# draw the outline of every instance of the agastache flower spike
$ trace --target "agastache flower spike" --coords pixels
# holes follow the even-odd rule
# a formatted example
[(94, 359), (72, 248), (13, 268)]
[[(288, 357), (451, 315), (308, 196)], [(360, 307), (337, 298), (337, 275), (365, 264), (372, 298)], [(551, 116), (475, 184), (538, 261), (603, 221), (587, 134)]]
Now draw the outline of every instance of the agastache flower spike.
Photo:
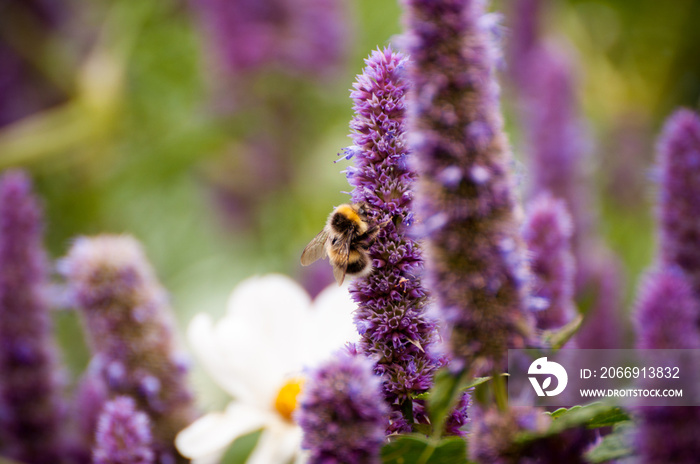
[(376, 371), (383, 376), (385, 396), (396, 412), (409, 410), (405, 423), (397, 413), (388, 432), (411, 430), (411, 415), (418, 421), (422, 421), (422, 412), (411, 397), (429, 390), (437, 361), (429, 354), (435, 333), (435, 323), (425, 315), (426, 293), (418, 276), (423, 265), (418, 245), (407, 234), (413, 215), (411, 210), (412, 196), (411, 188), (416, 174), (407, 167), (407, 154), (405, 118), (405, 97), (408, 86), (404, 73), (407, 60), (403, 55), (388, 49), (374, 51), (366, 61), (366, 69), (358, 76), (351, 95), (354, 102), (355, 116), (350, 124), (354, 146), (346, 150), (346, 157), (354, 157), (356, 166), (347, 168), (348, 181), (353, 187), (352, 202), (366, 202), (370, 222), (384, 225), (369, 252), (375, 270), (368, 276), (354, 281), (350, 288), (353, 299), (358, 303), (356, 323), (362, 337), (360, 348), (366, 355), (377, 359)]
[(513, 187), (509, 171), (511, 160), (498, 103), (498, 88), (494, 73), (494, 51), (484, 13), (483, 2), (476, 0), (405, 0), (412, 67), (411, 140), (419, 178), (416, 201), (428, 234), (427, 265), (431, 292), (452, 330), (449, 344), (456, 360), (480, 373), (504, 366), (507, 348), (523, 348), (530, 336), (529, 316), (524, 310), (527, 305), (525, 290), (529, 280), (522, 241), (518, 234)]
[(101, 358), (102, 370), (101, 374), (111, 394), (126, 394), (137, 400), (139, 408), (148, 414), (154, 425), (154, 445), (160, 460), (176, 453), (173, 443), (176, 433), (191, 422), (195, 415), (192, 396), (185, 383), (186, 368), (180, 353), (176, 351), (173, 329), (174, 322), (165, 291), (160, 285), (138, 242), (131, 237), (103, 235), (92, 238), (81, 237), (76, 240), (67, 257), (61, 262), (61, 268), (68, 279), (75, 304), (81, 309), (89, 342), (94, 354)]
[(680, 268), (665, 268), (647, 273), (640, 284), (635, 313), (638, 339), (636, 348), (645, 349), (700, 349), (700, 331), (694, 323), (700, 310), (700, 304), (695, 297), (689, 281)]
[(51, 335), (51, 321), (45, 293), (48, 282), (48, 269), (42, 243), (42, 212), (31, 190), (31, 182), (22, 171), (9, 171), (0, 177), (0, 454), (30, 464), (58, 461), (61, 406), (57, 372), (56, 347)]
[[(688, 279), (679, 268), (663, 268), (648, 273), (641, 282), (635, 313), (638, 339), (637, 347), (643, 349), (700, 349), (700, 331), (696, 324), (700, 306)], [(659, 464), (664, 463), (685, 464), (696, 463), (700, 453), (700, 443), (697, 438), (697, 432), (700, 428), (700, 407), (643, 407), (638, 412), (641, 418), (635, 440), (642, 464)]]
[(98, 420), (93, 457), (93, 464), (150, 464), (154, 462), (155, 455), (151, 447), (152, 440), (151, 425), (148, 416), (137, 409), (135, 401), (127, 396), (119, 396), (105, 404)]
[(543, 305), (540, 311), (536, 312), (537, 327), (542, 330), (557, 329), (571, 321), (577, 315), (573, 300), (574, 291), (575, 264), (571, 249), (572, 223), (564, 202), (544, 193), (531, 202), (523, 229), (523, 236), (527, 244), (533, 277), (532, 296), (541, 299)]
[(382, 397), (381, 379), (374, 374), (372, 361), (361, 355), (352, 355), (346, 352), (340, 352), (332, 359), (321, 365), (310, 377), (304, 387), (297, 419), (304, 433), (302, 446), (310, 451), (309, 464), (377, 464), (381, 462), (379, 453), (385, 438), (385, 431), (389, 410)]
[(675, 112), (666, 122), (658, 145), (661, 188), (659, 210), (661, 258), (664, 264), (680, 267), (687, 276), (697, 298), (700, 298), (700, 227), (698, 220), (700, 210), (700, 117), (690, 110), (682, 109)]

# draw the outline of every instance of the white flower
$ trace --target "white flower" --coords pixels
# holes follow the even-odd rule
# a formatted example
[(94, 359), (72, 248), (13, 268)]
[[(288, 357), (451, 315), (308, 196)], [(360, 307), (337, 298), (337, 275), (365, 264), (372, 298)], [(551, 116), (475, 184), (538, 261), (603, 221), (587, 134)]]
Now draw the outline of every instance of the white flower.
[(236, 287), (229, 299), (227, 313), (216, 325), (208, 314), (198, 314), (188, 328), (188, 339), (204, 368), (219, 385), (234, 398), (224, 412), (207, 414), (179, 433), (175, 444), (182, 455), (200, 462), (216, 462), (233, 440), (242, 435), (264, 428), (257, 445), (247, 462), (251, 464), (286, 464), (298, 456), (302, 432), (292, 419), (297, 395), (302, 384), (301, 376), (305, 368), (312, 367), (348, 342), (356, 342), (359, 338), (351, 318), (355, 307), (345, 287), (329, 286), (312, 302), (308, 294), (290, 278), (280, 275), (269, 275), (245, 280)]

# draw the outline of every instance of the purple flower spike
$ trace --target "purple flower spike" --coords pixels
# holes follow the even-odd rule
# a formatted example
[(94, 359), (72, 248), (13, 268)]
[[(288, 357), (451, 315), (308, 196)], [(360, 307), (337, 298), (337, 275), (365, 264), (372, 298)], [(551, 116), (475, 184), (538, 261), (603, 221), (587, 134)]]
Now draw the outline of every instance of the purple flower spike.
[[(679, 268), (662, 268), (648, 273), (640, 285), (635, 314), (638, 338), (637, 347), (644, 349), (700, 349), (700, 331), (696, 324), (700, 306), (688, 279)], [(697, 462), (700, 451), (700, 443), (697, 438), (697, 433), (700, 428), (700, 407), (644, 407), (638, 411), (642, 420), (637, 430), (636, 441), (641, 464), (657, 464), (666, 463), (689, 464)]]
[(61, 416), (60, 390), (57, 373), (56, 346), (51, 334), (52, 327), (48, 304), (45, 297), (48, 275), (46, 259), (42, 244), (42, 213), (27, 176), (22, 171), (8, 171), (0, 177), (0, 454), (30, 464), (58, 462), (60, 450), (59, 435)]
[(113, 400), (106, 403), (99, 417), (95, 439), (95, 446), (93, 452), (93, 464), (150, 464), (154, 462), (155, 455), (151, 447), (152, 441), (151, 427), (148, 416), (137, 409), (135, 401), (127, 396), (118, 396)]
[(409, 49), (412, 60), (411, 142), (419, 178), (416, 198), (428, 238), (426, 259), (431, 292), (452, 331), (449, 345), (455, 358), (478, 373), (491, 373), (493, 368), (504, 366), (507, 348), (523, 348), (530, 337), (530, 316), (525, 310), (525, 293), (529, 280), (523, 244), (518, 234), (519, 225), (514, 212), (515, 204), (510, 169), (511, 157), (504, 133), (498, 101), (499, 90), (494, 75), (494, 51), (482, 0), (406, 0)]
[[(425, 416), (419, 404), (411, 397), (429, 390), (438, 361), (429, 353), (435, 334), (435, 323), (425, 315), (426, 294), (419, 277), (422, 266), (422, 259), (418, 245), (409, 235), (413, 214), (411, 209), (413, 193), (411, 189), (416, 175), (407, 164), (405, 97), (408, 86), (405, 74), (407, 60), (403, 55), (388, 49), (374, 51), (366, 61), (366, 69), (358, 76), (351, 95), (354, 101), (355, 116), (350, 124), (354, 146), (347, 150), (355, 161), (355, 166), (347, 170), (348, 181), (353, 187), (352, 202), (364, 202), (371, 222), (383, 225), (377, 239), (369, 251), (375, 269), (369, 276), (356, 280), (349, 289), (358, 306), (356, 321), (362, 339), (359, 347), (366, 355), (378, 360), (375, 370), (384, 377), (384, 390), (388, 401), (398, 412), (412, 409), (406, 402), (413, 402), (414, 418), (417, 422), (425, 422)], [(398, 413), (391, 422), (389, 433), (410, 430), (412, 424), (402, 421)]]
[(679, 268), (673, 269), (664, 268), (647, 274), (640, 285), (636, 309), (636, 321), (638, 338), (637, 347), (641, 349), (700, 349), (700, 330), (695, 323), (700, 312), (700, 304), (695, 297), (689, 281)]
[(667, 120), (658, 144), (660, 176), (661, 185), (659, 211), (661, 257), (664, 264), (680, 267), (687, 276), (697, 297), (700, 297), (700, 230), (698, 219), (700, 211), (700, 117), (695, 113), (686, 109), (680, 109)]
[(310, 464), (379, 464), (381, 460), (379, 455), (385, 436), (385, 431), (389, 410), (382, 397), (382, 388), (380, 378), (373, 373), (373, 362), (362, 356), (340, 352), (335, 358), (325, 363), (313, 373), (304, 388), (297, 419), (304, 433), (302, 446), (310, 451)]
[(573, 300), (574, 294), (575, 262), (571, 251), (572, 223), (564, 202), (543, 193), (531, 203), (523, 230), (523, 236), (527, 244), (531, 259), (531, 267), (533, 275), (532, 297), (540, 299), (544, 307), (536, 313), (537, 327), (544, 330), (560, 328), (575, 318), (576, 312)]
[(176, 434), (194, 419), (195, 413), (192, 396), (185, 383), (185, 372), (174, 342), (172, 313), (164, 290), (160, 285), (138, 242), (131, 237), (103, 235), (92, 238), (82, 237), (76, 240), (68, 255), (61, 263), (61, 269), (67, 277), (76, 306), (81, 309), (89, 343), (94, 354), (100, 357), (99, 364), (102, 378), (111, 394), (126, 394), (136, 399), (139, 408), (148, 414), (154, 425), (155, 447), (160, 459), (176, 453), (173, 443)]

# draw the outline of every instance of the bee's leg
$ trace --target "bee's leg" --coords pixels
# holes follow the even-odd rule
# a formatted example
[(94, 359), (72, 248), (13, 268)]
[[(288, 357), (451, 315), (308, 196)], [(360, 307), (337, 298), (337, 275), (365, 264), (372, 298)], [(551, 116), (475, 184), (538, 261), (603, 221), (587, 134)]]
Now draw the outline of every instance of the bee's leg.
[(366, 250), (369, 248), (376, 238), (380, 230), (390, 222), (390, 219), (380, 224), (376, 224), (369, 227), (364, 233), (357, 237), (356, 236), (356, 241), (360, 247)]

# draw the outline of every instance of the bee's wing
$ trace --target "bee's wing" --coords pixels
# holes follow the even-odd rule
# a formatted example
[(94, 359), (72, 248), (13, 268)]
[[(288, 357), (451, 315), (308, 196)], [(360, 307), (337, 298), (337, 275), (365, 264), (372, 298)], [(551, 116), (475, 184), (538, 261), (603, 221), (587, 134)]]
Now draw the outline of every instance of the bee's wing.
[(328, 232), (324, 228), (305, 248), (301, 256), (301, 264), (305, 266), (309, 265), (321, 258), (325, 255), (325, 248), (328, 237)]
[(338, 284), (338, 285), (342, 285), (346, 272), (347, 266), (347, 262), (346, 265), (342, 267), (337, 265), (333, 265), (333, 273), (334, 277)]
[(336, 280), (339, 285), (342, 285), (347, 269), (350, 251), (350, 244), (353, 238), (351, 234), (348, 236), (344, 235), (341, 239), (336, 240), (334, 244), (331, 245), (336, 259), (333, 260), (333, 273)]

